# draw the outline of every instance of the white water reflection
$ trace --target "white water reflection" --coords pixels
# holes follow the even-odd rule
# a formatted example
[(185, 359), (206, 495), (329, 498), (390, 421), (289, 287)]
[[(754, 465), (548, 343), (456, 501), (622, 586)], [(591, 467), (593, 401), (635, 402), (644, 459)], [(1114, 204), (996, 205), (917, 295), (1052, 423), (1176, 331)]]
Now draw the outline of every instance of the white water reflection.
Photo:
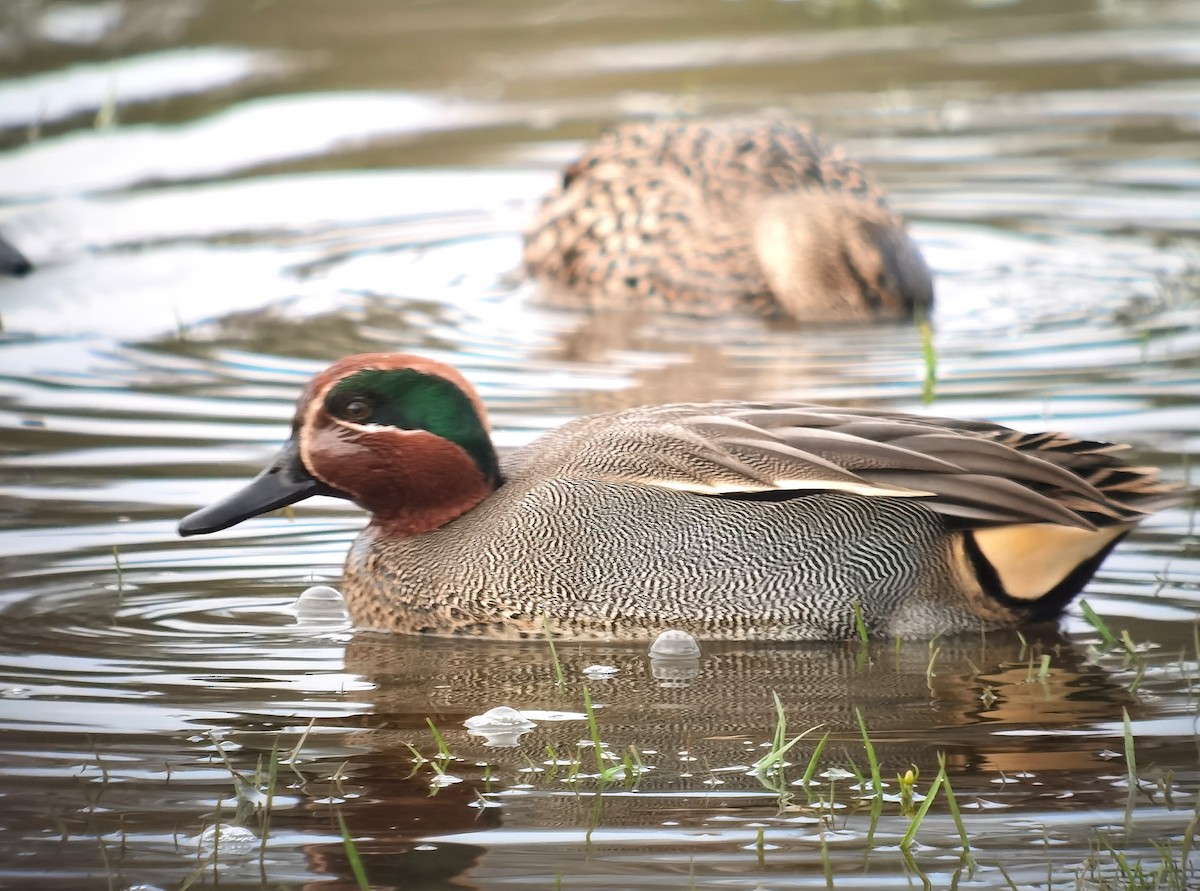
[(109, 104), (123, 110), (126, 106), (207, 92), (274, 75), (282, 76), (290, 64), (282, 54), (272, 54), (236, 47), (198, 47), (168, 50), (109, 62), (77, 64), (52, 72), (11, 79), (0, 83), (0, 127), (31, 128), (82, 113), (94, 113)]
[(139, 185), (226, 175), (267, 164), (322, 156), (361, 147), (369, 141), (410, 137), (423, 131), (459, 127), (478, 127), (514, 120), (514, 113), (493, 105), (446, 102), (432, 96), (394, 92), (282, 95), (252, 100), (191, 124), (169, 125), (148, 124), (77, 132), (40, 141), (0, 155), (0, 199), (30, 199), (133, 187)]

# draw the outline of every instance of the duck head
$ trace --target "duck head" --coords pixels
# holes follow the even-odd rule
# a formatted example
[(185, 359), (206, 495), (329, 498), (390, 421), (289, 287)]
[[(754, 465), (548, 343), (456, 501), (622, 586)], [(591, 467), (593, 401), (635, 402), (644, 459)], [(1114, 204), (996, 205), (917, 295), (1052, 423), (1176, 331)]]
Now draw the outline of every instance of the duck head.
[(876, 199), (814, 189), (770, 196), (756, 209), (752, 225), (755, 251), (771, 289), (787, 316), (803, 321), (818, 322), (909, 318), (916, 312), (928, 313), (933, 301), (932, 277), (921, 253), (900, 220)]
[(372, 514), (372, 521), (390, 535), (405, 536), (432, 530), (467, 512), (494, 491), (500, 481), (498, 462), (489, 434), (484, 406), (471, 385), (454, 369), (434, 361), (403, 354), (383, 353), (347, 357), (313, 378), (298, 401), (290, 439), (267, 467), (244, 488), (215, 504), (192, 513), (178, 524), (182, 536), (214, 532), (317, 494), (348, 498)]

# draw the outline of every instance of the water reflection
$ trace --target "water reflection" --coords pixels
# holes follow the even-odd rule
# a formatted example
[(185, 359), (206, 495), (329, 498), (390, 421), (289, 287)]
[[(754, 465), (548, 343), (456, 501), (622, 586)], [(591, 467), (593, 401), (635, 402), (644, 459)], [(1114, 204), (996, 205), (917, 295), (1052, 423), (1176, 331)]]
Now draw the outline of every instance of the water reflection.
[[(819, 724), (844, 744), (858, 737), (855, 709), (862, 709), (884, 763), (899, 770), (912, 762), (935, 763), (928, 746), (963, 745), (963, 759), (986, 758), (1000, 764), (1010, 742), (997, 734), (1008, 726), (1048, 732), (1056, 728), (1081, 730), (1118, 721), (1124, 708), (1142, 717), (1145, 707), (1088, 658), (1084, 648), (1053, 632), (1021, 638), (1014, 634), (877, 644), (821, 644), (786, 646), (706, 644), (688, 684), (663, 684), (643, 647), (558, 646), (560, 660), (572, 687), (559, 689), (550, 650), (544, 645), (464, 646), (460, 643), (370, 634), (356, 634), (347, 647), (346, 668), (373, 684), (373, 712), (388, 725), (419, 728), (432, 716), (449, 742), (465, 739), (454, 727), (497, 702), (520, 710), (580, 707), (578, 684), (589, 684), (604, 738), (614, 752), (631, 745), (667, 753), (702, 744), (709, 767), (743, 763), (748, 740), (755, 745), (769, 738), (775, 724), (774, 694), (779, 694), (795, 732)], [(551, 744), (566, 751), (587, 734), (582, 727), (549, 728), (542, 725), (521, 741), (530, 757)], [(583, 669), (599, 661), (618, 669), (609, 679), (587, 681)], [(1094, 767), (1093, 740), (1084, 732), (1077, 767)], [(645, 779), (651, 785), (676, 782), (675, 767), (661, 766)], [(986, 735), (965, 734), (960, 742), (952, 728), (984, 725)], [(471, 747), (461, 754), (468, 763), (484, 753)], [(918, 728), (936, 732), (936, 742), (925, 742)]]
[[(778, 690), (794, 733), (822, 723), (829, 766), (864, 765), (853, 707), (860, 706), (890, 777), (917, 761), (924, 789), (942, 750), (981, 864), (974, 883), (1008, 888), (997, 860), (1020, 886), (1106, 874), (1094, 825), (1131, 861), (1158, 862), (1156, 844), (1177, 847), (1195, 801), (1194, 633), (1200, 582), (1193, 507), (1157, 515), (1113, 555), (1085, 594), (1131, 646), (1088, 651), (1097, 635), (1077, 612), (1025, 652), (1012, 636), (891, 646), (713, 647), (682, 671), (663, 675), (641, 649), (564, 647), (568, 686), (558, 690), (546, 648), (351, 636), (340, 625), (298, 624), (294, 601), (304, 588), (336, 580), (361, 516), (333, 501), (185, 548), (174, 537), (174, 520), (230, 488), (279, 444), (303, 380), (340, 354), (382, 348), (421, 351), (460, 367), (480, 387), (505, 448), (579, 413), (638, 402), (727, 397), (844, 400), (919, 411), (923, 362), (911, 328), (778, 331), (742, 319), (717, 326), (551, 312), (513, 278), (523, 228), (560, 167), (605, 125), (634, 115), (778, 112), (810, 119), (875, 171), (938, 274), (936, 411), (1137, 443), (1140, 456), (1181, 480), (1200, 444), (1194, 259), (1199, 7), (1195, 2), (689, 3), (534, 3), (498, 16), (489, 4), (249, 4), (236, 0), (168, 3), (0, 3), (0, 48), (10, 66), (0, 102), (0, 229), (38, 268), (28, 278), (0, 280), (0, 556), (0, 830), (0, 883), (84, 888), (217, 881), (224, 887), (354, 885), (335, 816), (344, 815), (375, 881), (403, 887), (648, 887), (826, 886), (825, 862), (837, 885), (919, 882), (896, 848), (908, 822), (889, 809), (869, 841), (846, 777), (837, 780), (832, 829), (792, 784), (794, 811), (747, 772), (773, 734)], [(299, 759), (281, 767), (269, 831), (246, 817), (266, 851), (213, 865), (196, 856), (195, 839), (238, 811), (235, 778), (300, 745)], [(580, 686), (592, 692), (599, 733), (615, 754), (637, 744), (648, 766), (638, 791), (551, 778), (547, 743), (569, 758), (589, 735)], [(923, 825), (913, 863), (947, 886), (958, 868), (956, 831), (938, 802)], [(515, 749), (488, 748), (460, 722), (500, 702), (540, 715)], [(427, 717), (445, 734), (460, 782), (430, 791), (433, 769), (412, 759), (437, 753)], [(1128, 830), (1123, 710), (1128, 710), (1142, 778)], [(792, 783), (814, 739), (796, 744)]]
[[(700, 669), (688, 685), (662, 684), (642, 647), (559, 646), (567, 686), (558, 686), (552, 657), (545, 645), (475, 644), (357, 634), (346, 648), (346, 667), (374, 684), (369, 725), (346, 738), (360, 752), (347, 771), (354, 795), (389, 803), (387, 830), (359, 819), (353, 829), (374, 841), (359, 850), (377, 882), (403, 863), (456, 864), (464, 874), (498, 841), (501, 853), (509, 843), (534, 844), (556, 830), (567, 845), (584, 839), (567, 832), (583, 818), (599, 845), (612, 852), (668, 843), (681, 832), (720, 846), (753, 839), (753, 825), (768, 825), (807, 838), (821, 825), (804, 817), (805, 790), (796, 783), (766, 783), (751, 771), (775, 729), (774, 693), (784, 702), (791, 733), (820, 728), (788, 754), (796, 780), (822, 732), (831, 732), (821, 770), (866, 769), (854, 709), (862, 709), (886, 781), (946, 750), (956, 789), (966, 807), (1008, 810), (1066, 784), (1077, 792), (1054, 807), (1084, 811), (1124, 805), (1126, 790), (1106, 783), (1096, 733), (1130, 709), (1138, 720), (1152, 720), (1154, 713), (1087, 658), (1084, 647), (1052, 631), (1022, 639), (1013, 634), (867, 647), (856, 644), (786, 646), (714, 644), (697, 661)], [(585, 716), (580, 712), (527, 729), (515, 748), (497, 749), (461, 723), (486, 703), (509, 702), (526, 711), (578, 707), (583, 683), (590, 688), (600, 735), (608, 751), (619, 754), (634, 745), (645, 768), (631, 785), (618, 778), (609, 793), (597, 797)], [(432, 720), (451, 755), (439, 769), (468, 779), (464, 784), (431, 789), (438, 775), (412, 757), (412, 740), (423, 734), (425, 718)], [(1006, 735), (1009, 728), (1044, 734), (1048, 744), (1034, 754)], [(845, 812), (848, 840), (867, 830), (867, 812)], [(583, 674), (597, 660), (618, 669), (602, 681)], [(854, 802), (853, 773), (846, 770), (841, 808)], [(491, 803), (468, 823), (463, 804)], [(462, 834), (480, 847), (460, 850), (452, 841)], [(445, 859), (417, 854), (438, 849), (453, 843)], [(781, 791), (798, 806), (778, 812)], [(575, 780), (567, 766), (574, 760), (584, 765)], [(426, 743), (421, 754), (436, 761), (435, 747)], [(515, 838), (502, 831), (510, 823), (522, 827)], [(318, 869), (340, 868), (321, 856)], [(418, 809), (413, 798), (434, 795)], [(639, 830), (623, 837), (620, 827)], [(890, 819), (878, 831), (891, 833)]]

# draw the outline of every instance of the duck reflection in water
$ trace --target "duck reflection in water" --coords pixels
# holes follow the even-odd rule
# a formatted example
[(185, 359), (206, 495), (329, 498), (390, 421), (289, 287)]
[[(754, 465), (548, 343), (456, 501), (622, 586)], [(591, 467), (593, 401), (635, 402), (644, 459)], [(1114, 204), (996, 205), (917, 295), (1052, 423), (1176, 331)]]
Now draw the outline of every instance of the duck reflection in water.
[[(751, 769), (775, 731), (775, 693), (783, 703), (790, 737), (815, 727), (789, 754), (788, 782), (798, 779), (824, 732), (830, 731), (819, 769), (867, 770), (855, 710), (861, 711), (886, 782), (915, 765), (926, 779), (936, 774), (938, 753), (944, 753), (959, 802), (1006, 794), (1038, 796), (1039, 806), (1066, 809), (1120, 805), (1125, 791), (1092, 778), (1112, 771), (1095, 753), (1120, 741), (1104, 738), (1126, 709), (1136, 719), (1146, 717), (1148, 707), (1089, 660), (1083, 649), (1051, 629), (1031, 629), (1024, 635), (1005, 632), (939, 638), (932, 647), (926, 641), (769, 644), (705, 642), (695, 675), (686, 683), (660, 680), (643, 645), (559, 644), (557, 656), (568, 682), (560, 688), (547, 644), (470, 642), (359, 633), (348, 643), (345, 668), (372, 683), (371, 712), (343, 741), (360, 753), (347, 765), (348, 783), (360, 794), (340, 806), (359, 845), (367, 873), (376, 882), (419, 888), (406, 875), (468, 888), (472, 869), (503, 868), (506, 848), (488, 849), (487, 830), (510, 824), (519, 831), (599, 828), (647, 828), (672, 820), (697, 829), (715, 815), (771, 818), (782, 803), (777, 785), (767, 788)], [(597, 794), (595, 780), (563, 786), (566, 767), (551, 767), (548, 752), (582, 761), (582, 774), (594, 770), (591, 754), (578, 745), (589, 736), (581, 698), (588, 687), (602, 743), (618, 757), (634, 746), (647, 769), (631, 784), (645, 795), (616, 794), (627, 788), (619, 778)], [(495, 747), (467, 731), (463, 722), (499, 704), (539, 717), (512, 747)], [(464, 781), (429, 792), (436, 774), (426, 763), (414, 767), (413, 746), (429, 759), (436, 753), (426, 719), (431, 718), (455, 759), (444, 768)], [(310, 850), (314, 867), (350, 876), (340, 844)], [(999, 791), (991, 780), (1032, 774), (1038, 779)], [(583, 669), (599, 663), (615, 668), (604, 680), (589, 679)], [(553, 861), (568, 871), (575, 854), (555, 847)], [(837, 798), (853, 806), (855, 792), (845, 786)], [(784, 782), (783, 789), (804, 801), (802, 789)], [(494, 795), (516, 786), (526, 790), (519, 796)], [(498, 807), (472, 807), (485, 799)], [(1076, 794), (1057, 799), (1063, 787)]]

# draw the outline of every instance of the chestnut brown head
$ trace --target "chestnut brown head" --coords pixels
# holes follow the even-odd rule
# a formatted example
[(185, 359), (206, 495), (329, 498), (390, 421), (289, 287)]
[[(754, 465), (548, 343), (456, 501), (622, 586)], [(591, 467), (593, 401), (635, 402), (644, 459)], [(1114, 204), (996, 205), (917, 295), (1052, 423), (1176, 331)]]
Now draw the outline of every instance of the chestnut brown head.
[(372, 514), (372, 522), (386, 527), (394, 535), (412, 535), (435, 528), (470, 510), (494, 490), (500, 481), (498, 462), (489, 435), (484, 407), (470, 384), (454, 369), (433, 361), (403, 354), (362, 354), (343, 359), (313, 379), (299, 399), (289, 441), (267, 467), (242, 490), (185, 518), (178, 527), (181, 535), (211, 533), (319, 493), (351, 499)]

